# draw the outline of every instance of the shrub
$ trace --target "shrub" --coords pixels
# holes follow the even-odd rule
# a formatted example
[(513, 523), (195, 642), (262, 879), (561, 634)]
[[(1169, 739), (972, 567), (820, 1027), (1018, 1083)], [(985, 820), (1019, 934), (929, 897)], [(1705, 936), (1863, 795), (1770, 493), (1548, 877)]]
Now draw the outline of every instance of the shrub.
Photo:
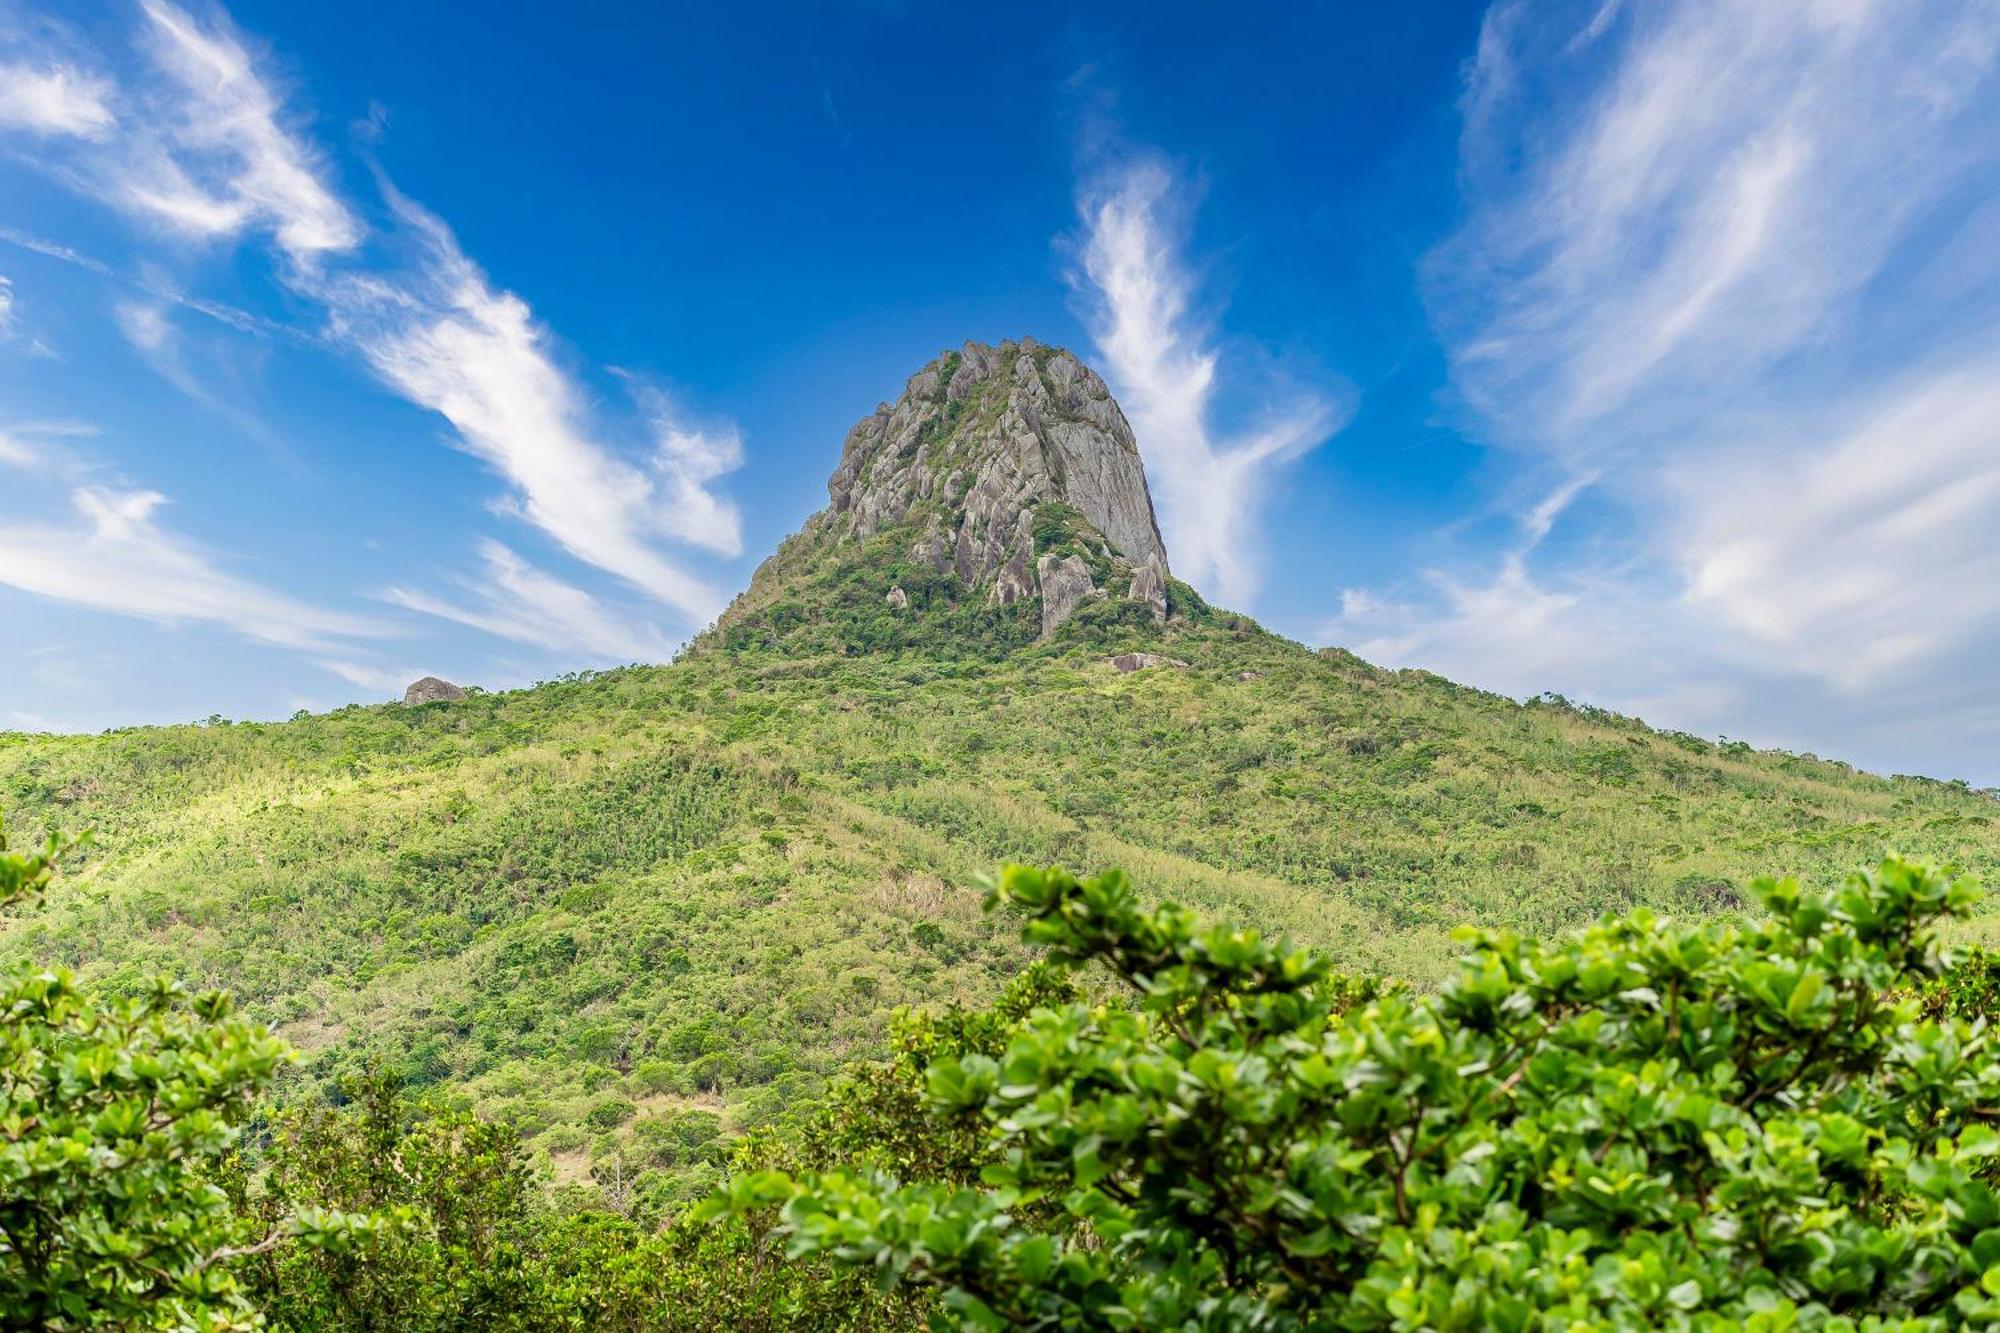
[(1917, 992), (1948, 966), (1929, 928), (1972, 904), (1970, 881), (1894, 859), (1826, 894), (1761, 881), (1762, 923), (1677, 925), (1640, 911), (1547, 946), (1505, 932), (1465, 931), (1470, 957), (1441, 994), (1360, 996), (1320, 958), (1241, 930), (1202, 928), (1179, 909), (1143, 910), (1126, 878), (1010, 868), (993, 894), (1029, 915), (1027, 935), (1066, 968), (1099, 963), (1129, 988), (1131, 1005), (1069, 1003), (1036, 1010), (997, 1057), (974, 1052), (934, 1060), (927, 1074), (927, 1113), (984, 1140), (983, 1185), (882, 1172), (746, 1173), (704, 1207), (711, 1216), (778, 1204), (792, 1247), (938, 1290), (965, 1326), (1353, 1328), (1948, 1327), (2000, 1320), (2000, 1204), (1986, 1178), (1999, 1149), (2000, 1073), (1982, 1023), (1923, 1018)]
[[(0, 1325), (9, 1328), (249, 1328), (257, 1321), (237, 1274), (243, 1259), (297, 1238), (330, 1245), (369, 1225), (366, 1219), (275, 1212), (252, 1230), (213, 1178), (261, 1092), (290, 1054), (282, 1044), (234, 1015), (226, 994), (190, 995), (173, 982), (157, 981), (129, 999), (94, 998), (67, 969), (17, 965), (0, 974)], [(40, 854), (13, 855), (0, 835), (0, 907), (37, 899), (51, 880), (62, 844), (53, 837)]]
[(598, 1101), (590, 1108), (585, 1117), (590, 1126), (601, 1129), (614, 1129), (631, 1119), (637, 1112), (637, 1105), (630, 1099), (620, 1095), (613, 1094)]
[(83, 1327), (181, 1323), (233, 1328), (249, 1314), (227, 1261), (250, 1244), (208, 1170), (235, 1141), (254, 1094), (269, 1083), (286, 1052), (261, 1030), (233, 1017), (225, 994), (190, 996), (177, 986), (160, 982), (136, 998), (106, 1002), (89, 996), (66, 970), (25, 969), (0, 980), (0, 1233), (0, 1306), (10, 1327)]
[(526, 1268), (539, 1196), (517, 1135), (509, 1128), (404, 1096), (393, 1077), (372, 1074), (349, 1082), (346, 1105), (295, 1109), (279, 1117), (256, 1192), (239, 1180), (239, 1208), (260, 1222), (301, 1205), (352, 1211), (382, 1220), (367, 1244), (336, 1250), (287, 1246), (260, 1257), (248, 1276), (258, 1303), (279, 1328), (322, 1329), (540, 1328), (547, 1309), (543, 1293)]
[(659, 1166), (675, 1166), (716, 1160), (716, 1145), (721, 1133), (721, 1119), (714, 1112), (698, 1109), (684, 1109), (659, 1116), (638, 1120), (632, 1127), (633, 1144), (644, 1161)]

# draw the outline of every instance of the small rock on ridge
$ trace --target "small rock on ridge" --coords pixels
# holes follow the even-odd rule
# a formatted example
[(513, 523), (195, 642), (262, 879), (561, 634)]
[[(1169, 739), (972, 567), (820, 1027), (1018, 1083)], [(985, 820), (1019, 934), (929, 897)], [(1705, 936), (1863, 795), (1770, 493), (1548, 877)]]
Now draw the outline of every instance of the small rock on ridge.
[(407, 705), (418, 705), (437, 702), (462, 700), (466, 695), (463, 689), (436, 676), (426, 676), (412, 683), (406, 689), (403, 702)]

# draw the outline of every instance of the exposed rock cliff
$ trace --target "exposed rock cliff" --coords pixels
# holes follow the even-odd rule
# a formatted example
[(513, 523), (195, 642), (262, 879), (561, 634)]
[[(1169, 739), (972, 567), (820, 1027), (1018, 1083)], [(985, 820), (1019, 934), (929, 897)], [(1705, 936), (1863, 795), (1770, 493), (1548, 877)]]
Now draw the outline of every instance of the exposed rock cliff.
[(1073, 506), (1113, 554), (1134, 566), (1166, 561), (1133, 431), (1099, 376), (1067, 352), (1028, 339), (992, 347), (975, 342), (943, 355), (913, 376), (895, 405), (884, 404), (849, 431), (840, 465), (829, 482), (830, 506), (815, 522), (835, 532), (863, 536), (920, 515), (926, 520), (918, 557), (940, 569), (947, 562), (967, 584), (979, 585), (1033, 544), (1034, 506), (1055, 501)]
[[(1049, 637), (1085, 603), (1128, 600), (1159, 621), (1167, 615), (1167, 562), (1133, 431), (1100, 377), (1070, 353), (1026, 338), (993, 346), (974, 342), (940, 356), (913, 375), (895, 404), (884, 403), (851, 429), (828, 487), (830, 503), (760, 571), (752, 588), (724, 617), (723, 628), (769, 608), (785, 594), (778, 586), (809, 559), (876, 540), (895, 540), (898, 560), (956, 581), (966, 599), (991, 608), (1038, 601), (1040, 634)], [(926, 609), (915, 586), (891, 604), (920, 617)]]

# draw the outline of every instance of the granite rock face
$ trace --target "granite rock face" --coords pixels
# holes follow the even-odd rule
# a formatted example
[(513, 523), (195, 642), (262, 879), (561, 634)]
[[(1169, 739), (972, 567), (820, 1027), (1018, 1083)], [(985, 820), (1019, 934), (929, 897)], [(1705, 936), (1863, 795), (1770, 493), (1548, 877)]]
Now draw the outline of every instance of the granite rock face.
[[(895, 404), (883, 404), (851, 428), (829, 487), (830, 505), (807, 526), (840, 539), (861, 538), (907, 523), (918, 527), (910, 558), (940, 572), (949, 571), (1002, 606), (1033, 595), (1043, 597), (1045, 633), (1053, 632), (1083, 599), (1079, 588), (1095, 590), (1085, 554), (1118, 567), (1119, 586), (1164, 617), (1167, 561), (1133, 431), (1101, 378), (1070, 353), (1027, 339), (992, 346), (974, 342), (941, 356), (913, 375)], [(1051, 564), (1051, 544), (1080, 546)], [(1058, 579), (1053, 611), (1045, 571)]]
[(961, 578), (980, 581), (1001, 564), (1022, 533), (1021, 515), (1037, 502), (1060, 501), (1073, 505), (1121, 557), (1136, 566), (1152, 558), (1167, 566), (1136, 439), (1101, 378), (1068, 352), (1045, 347), (1031, 338), (994, 347), (972, 342), (935, 360), (911, 377), (895, 405), (882, 404), (849, 431), (840, 464), (829, 482), (828, 526), (861, 537), (903, 520), (922, 502), (944, 500), (959, 522), (940, 524), (939, 531)]
[(1150, 559), (1135, 570), (1126, 596), (1131, 600), (1147, 603), (1156, 621), (1165, 621), (1167, 610), (1165, 573), (1163, 565), (1155, 560)]
[(1037, 564), (1037, 578), (1042, 598), (1042, 636), (1047, 639), (1069, 617), (1084, 600), (1101, 594), (1092, 581), (1089, 565), (1077, 555), (1042, 555)]
[[(1069, 352), (1025, 338), (993, 345), (971, 342), (939, 356), (911, 377), (894, 403), (883, 403), (851, 428), (828, 486), (829, 504), (782, 547), (722, 619), (720, 630), (787, 601), (799, 570), (827, 568), (887, 534), (908, 563), (964, 586), (953, 602), (1004, 608), (1038, 600), (1042, 638), (1053, 634), (1080, 609), (1095, 602), (1128, 600), (1144, 606), (1158, 623), (1168, 619), (1169, 568), (1134, 432), (1101, 378)], [(932, 614), (938, 602), (889, 596), (890, 604), (917, 617)]]
[(410, 684), (406, 689), (403, 702), (411, 706), (437, 702), (457, 701), (465, 697), (464, 689), (436, 676), (426, 676)]

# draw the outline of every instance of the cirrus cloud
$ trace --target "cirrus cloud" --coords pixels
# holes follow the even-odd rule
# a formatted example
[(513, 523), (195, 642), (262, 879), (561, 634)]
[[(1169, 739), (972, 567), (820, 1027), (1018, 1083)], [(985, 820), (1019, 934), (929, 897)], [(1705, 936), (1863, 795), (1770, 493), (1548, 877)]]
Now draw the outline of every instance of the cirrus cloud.
[(1340, 426), (1344, 413), (1332, 399), (1320, 393), (1295, 391), (1272, 395), (1261, 419), (1227, 434), (1214, 425), (1221, 356), (1196, 317), (1192, 275), (1182, 252), (1190, 208), (1187, 186), (1159, 157), (1144, 153), (1119, 156), (1086, 177), (1076, 203), (1081, 223), (1072, 282), (1083, 295), (1089, 327), (1106, 372), (1132, 425), (1145, 462), (1165, 540), (1177, 573), (1237, 606), (1252, 603), (1261, 577), (1257, 519), (1266, 488), (1283, 465), (1324, 442)]
[(24, 62), (0, 62), (0, 128), (23, 130), (42, 135), (70, 136), (96, 140), (107, 137), (117, 121), (109, 103), (112, 92), (110, 82), (67, 64), (56, 63), (40, 66)]
[(1550, 543), (1550, 525), (1520, 522), (1509, 548), (1442, 554), (1423, 585), (1360, 591), (1325, 632), (1374, 644), (1389, 661), (1421, 663), (1526, 693), (1543, 681), (1616, 706), (1667, 699), (1667, 721), (1850, 748), (1888, 766), (1965, 766), (1967, 725), (2000, 740), (2000, 723), (1958, 661), (2000, 649), (2000, 551), (1988, 536), (2000, 523), (2000, 365), (1992, 355), (2000, 250), (1968, 239), (2000, 213), (2000, 10), (1989, 0), (1859, 0), (1772, 6), (1743, 0), (1677, 0), (1620, 9), (1507, 0), (1490, 9), (1466, 86), (1463, 155), (1466, 221), (1431, 257), (1428, 294), (1469, 430), (1498, 446), (1513, 487), (1585, 483), (1592, 521), (1566, 517), (1576, 540)]
[[(671, 549), (677, 543), (729, 557), (741, 550), (740, 519), (716, 484), (742, 462), (741, 442), (732, 426), (698, 427), (662, 393), (641, 387), (632, 411), (609, 413), (563, 363), (556, 339), (523, 297), (493, 282), (440, 219), (382, 182), (388, 228), (374, 231), (340, 190), (325, 156), (272, 76), (269, 62), (217, 7), (195, 13), (169, 0), (141, 0), (133, 42), (139, 58), (118, 79), (82, 75), (51, 52), (29, 53), (33, 69), (59, 70), (0, 99), (0, 130), (35, 135), (23, 151), (58, 179), (176, 236), (211, 242), (261, 242), (271, 247), (278, 281), (325, 313), (323, 343), (355, 357), (391, 392), (450, 424), (453, 444), (503, 478), (509, 489), (493, 508), (536, 529), (570, 557), (635, 587), (691, 628), (711, 618), (726, 598)], [(180, 389), (211, 408), (225, 405), (187, 370), (168, 305), (183, 306), (260, 337), (266, 320), (186, 293), (162, 277), (134, 283), (64, 245), (8, 230), (5, 239), (140, 289), (149, 299), (114, 302), (119, 329), (138, 352)], [(561, 599), (526, 572), (496, 576), (495, 546), (482, 548), (487, 597), (519, 596), (518, 623), (539, 623)], [(641, 617), (621, 633), (600, 622), (578, 622), (593, 643), (657, 652), (657, 632)], [(261, 432), (247, 413), (224, 413), (244, 431)]]
[(325, 651), (384, 633), (384, 627), (370, 619), (326, 609), (229, 572), (197, 544), (165, 527), (157, 517), (167, 500), (161, 492), (91, 485), (74, 487), (69, 496), (74, 518), (69, 523), (13, 522), (0, 526), (0, 584), (54, 599), (165, 624), (204, 622), (220, 625), (245, 638), (291, 649)]

